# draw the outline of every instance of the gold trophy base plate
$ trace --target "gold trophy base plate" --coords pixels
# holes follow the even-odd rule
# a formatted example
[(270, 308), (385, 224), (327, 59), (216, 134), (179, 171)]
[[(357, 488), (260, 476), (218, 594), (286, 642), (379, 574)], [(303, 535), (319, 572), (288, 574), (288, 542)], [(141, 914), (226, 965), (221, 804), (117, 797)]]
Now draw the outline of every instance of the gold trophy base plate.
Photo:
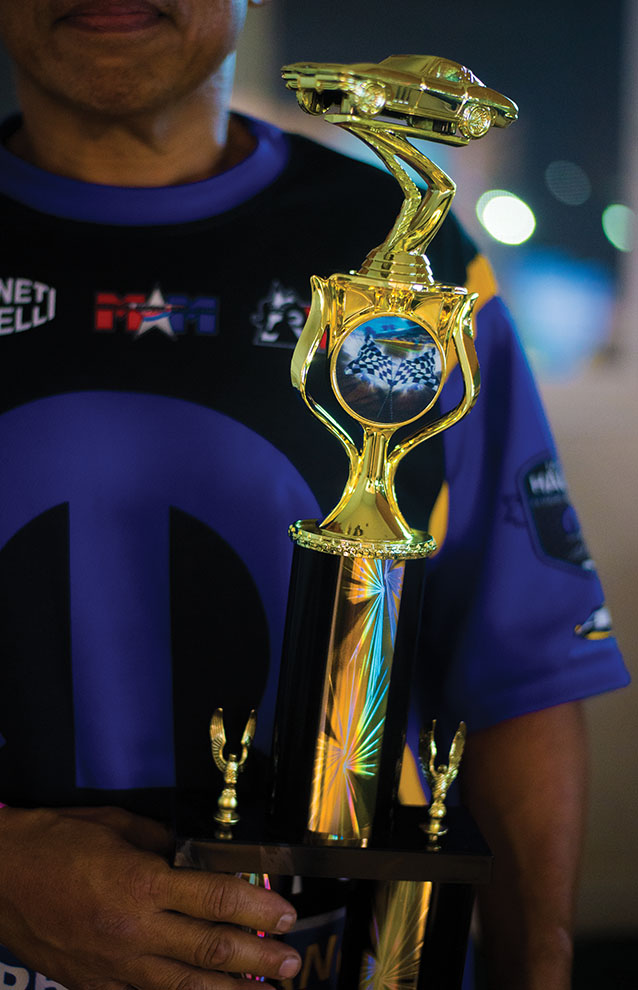
[(433, 538), (426, 533), (414, 530), (410, 539), (391, 541), (368, 541), (331, 532), (320, 528), (315, 520), (300, 520), (289, 527), (289, 534), (292, 540), (300, 546), (320, 552), (347, 557), (400, 560), (405, 559), (422, 559), (430, 556), (436, 551), (436, 544)]

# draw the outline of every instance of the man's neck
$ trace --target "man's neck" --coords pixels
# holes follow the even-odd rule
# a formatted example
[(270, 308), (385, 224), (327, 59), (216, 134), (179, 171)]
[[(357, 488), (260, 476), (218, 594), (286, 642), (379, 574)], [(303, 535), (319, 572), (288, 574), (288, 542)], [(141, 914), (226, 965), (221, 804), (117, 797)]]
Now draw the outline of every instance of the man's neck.
[(26, 82), (18, 88), (23, 113), (23, 124), (7, 141), (7, 148), (21, 158), (50, 172), (83, 181), (117, 186), (140, 187), (175, 185), (203, 180), (229, 168), (246, 158), (253, 148), (254, 140), (240, 121), (231, 117), (228, 107), (232, 79), (215, 78), (178, 105), (124, 119), (93, 114), (63, 104)]

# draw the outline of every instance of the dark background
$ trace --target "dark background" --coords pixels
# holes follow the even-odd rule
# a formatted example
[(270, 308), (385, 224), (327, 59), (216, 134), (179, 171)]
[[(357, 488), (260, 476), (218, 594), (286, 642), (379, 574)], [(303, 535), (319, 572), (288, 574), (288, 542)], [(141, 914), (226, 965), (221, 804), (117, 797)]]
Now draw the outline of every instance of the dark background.
[[(490, 137), (491, 185), (510, 189), (531, 205), (537, 218), (536, 242), (544, 245), (560, 244), (576, 257), (597, 257), (613, 268), (618, 254), (603, 235), (600, 219), (604, 206), (621, 198), (623, 191), (619, 164), (620, 126), (622, 114), (635, 114), (632, 96), (621, 100), (623, 4), (618, 0), (597, 4), (567, 0), (556, 3), (519, 4), (501, 0), (479, 3), (467, 0), (446, 4), (417, 0), (398, 0), (391, 4), (374, 0), (352, 0), (314, 4), (274, 0), (281, 9), (280, 20), (282, 61), (379, 61), (391, 54), (416, 53), (443, 55), (470, 67), (486, 84), (506, 94), (520, 106), (520, 120), (507, 131)], [(570, 160), (580, 165), (590, 178), (593, 193), (583, 206), (571, 207), (553, 198), (544, 181), (545, 168), (554, 160)], [(473, 147), (459, 152), (471, 155)]]

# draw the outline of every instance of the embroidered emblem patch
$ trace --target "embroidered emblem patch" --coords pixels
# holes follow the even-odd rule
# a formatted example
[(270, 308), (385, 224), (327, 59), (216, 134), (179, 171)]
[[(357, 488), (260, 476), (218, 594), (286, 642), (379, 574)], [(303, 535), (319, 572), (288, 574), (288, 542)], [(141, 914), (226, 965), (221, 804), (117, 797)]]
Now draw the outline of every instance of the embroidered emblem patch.
[(577, 636), (585, 639), (594, 640), (604, 639), (612, 636), (612, 622), (610, 613), (607, 606), (603, 605), (592, 612), (585, 622), (576, 626), (574, 630)]
[(36, 280), (23, 277), (2, 277), (0, 281), (0, 335), (16, 333), (38, 327), (53, 320), (56, 314), (56, 289)]
[(294, 290), (285, 287), (276, 279), (271, 285), (267, 295), (260, 300), (255, 311), (251, 317), (251, 321), (256, 330), (253, 343), (260, 346), (271, 346), (289, 348), (294, 348), (304, 326), (310, 307)]
[(592, 570), (594, 565), (584, 540), (576, 513), (569, 501), (566, 485), (560, 464), (556, 459), (549, 457), (523, 469), (519, 479), (521, 494), (536, 549), (540, 556), (585, 570)]
[(216, 297), (202, 296), (188, 296), (180, 292), (164, 294), (158, 285), (150, 293), (130, 292), (122, 294), (110, 291), (98, 291), (95, 296), (94, 329), (101, 333), (117, 333), (124, 332), (138, 338), (153, 329), (171, 338), (187, 334), (202, 336), (215, 336), (218, 332), (218, 301)]

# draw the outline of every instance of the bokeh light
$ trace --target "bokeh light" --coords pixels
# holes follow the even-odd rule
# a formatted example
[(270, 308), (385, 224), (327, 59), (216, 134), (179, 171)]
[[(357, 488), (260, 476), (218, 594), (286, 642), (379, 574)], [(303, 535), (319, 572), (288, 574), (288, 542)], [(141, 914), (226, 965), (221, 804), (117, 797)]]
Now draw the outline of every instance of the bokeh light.
[(555, 160), (545, 169), (545, 181), (548, 188), (555, 198), (566, 205), (576, 206), (584, 204), (590, 196), (592, 189), (590, 180), (583, 168), (576, 163), (564, 160)]
[(496, 189), (485, 192), (477, 201), (476, 212), (479, 220), (488, 233), (496, 240), (502, 243), (510, 245), (520, 245), (529, 239), (534, 231), (536, 222), (533, 212), (527, 204), (517, 196), (509, 191)]
[(630, 208), (623, 204), (615, 203), (609, 205), (604, 211), (602, 217), (602, 224), (605, 235), (612, 245), (621, 251), (628, 252), (633, 249), (634, 243), (635, 214)]
[(542, 379), (567, 379), (579, 373), (587, 363), (609, 343), (615, 304), (614, 277), (603, 264), (588, 260), (575, 259), (559, 251), (526, 247), (514, 254), (508, 267), (506, 295), (526, 350), (535, 369)]

